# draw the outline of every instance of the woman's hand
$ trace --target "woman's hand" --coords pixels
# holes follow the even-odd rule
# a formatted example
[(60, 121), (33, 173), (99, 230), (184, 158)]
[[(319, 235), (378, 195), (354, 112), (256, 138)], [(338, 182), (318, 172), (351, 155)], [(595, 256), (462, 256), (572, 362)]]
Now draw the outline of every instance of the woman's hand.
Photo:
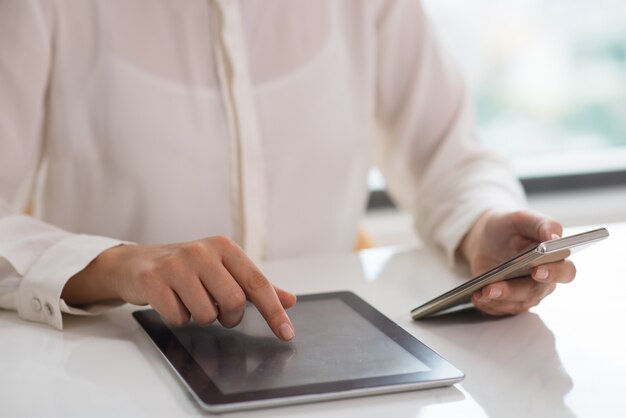
[(273, 286), (236, 243), (227, 237), (217, 236), (186, 243), (154, 246), (134, 245), (124, 245), (111, 248), (103, 252), (84, 269), (69, 280), (62, 293), (62, 297), (68, 304), (76, 306), (114, 299), (121, 299), (127, 302), (140, 305), (149, 304), (170, 324), (183, 325), (191, 319), (201, 325), (207, 325), (217, 320), (226, 327), (233, 327), (241, 321), (245, 310), (246, 300), (250, 300), (258, 309), (276, 335), (284, 341), (294, 338), (293, 326), (285, 311), (296, 303), (296, 296)]
[[(531, 211), (525, 210), (512, 212), (488, 212), (482, 215), (464, 239), (459, 248), (460, 255), (468, 261), (472, 274), (477, 275), (510, 258), (530, 245), (560, 237), (562, 233), (562, 226), (557, 222), (547, 217)], [(567, 283), (574, 279), (576, 272), (574, 264), (569, 260), (565, 260), (538, 266), (532, 269), (531, 276), (493, 283), (475, 292), (472, 296), (472, 302), (480, 310), (493, 316), (521, 313), (536, 305), (555, 289), (557, 283)]]

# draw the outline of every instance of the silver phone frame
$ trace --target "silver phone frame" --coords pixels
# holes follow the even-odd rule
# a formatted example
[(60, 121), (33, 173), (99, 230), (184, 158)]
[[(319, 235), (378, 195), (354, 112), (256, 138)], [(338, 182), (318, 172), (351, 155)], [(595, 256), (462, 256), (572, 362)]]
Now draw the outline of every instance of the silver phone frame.
[(606, 239), (609, 235), (607, 228), (598, 228), (573, 235), (542, 242), (519, 253), (513, 257), (485, 272), (411, 310), (411, 315), (414, 320), (426, 318), (435, 314), (440, 314), (451, 308), (455, 309), (459, 304), (468, 303), (473, 292), (493, 282), (528, 276), (531, 269), (541, 264), (557, 261), (567, 258), (573, 252), (584, 248), (596, 242)]

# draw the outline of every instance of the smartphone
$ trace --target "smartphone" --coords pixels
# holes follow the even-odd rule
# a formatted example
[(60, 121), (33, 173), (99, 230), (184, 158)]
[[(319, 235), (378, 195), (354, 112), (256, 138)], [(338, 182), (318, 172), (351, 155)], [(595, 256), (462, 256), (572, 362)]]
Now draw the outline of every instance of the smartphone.
[(587, 247), (592, 244), (607, 238), (609, 234), (606, 228), (599, 228), (585, 232), (540, 243), (530, 247), (502, 263), (443, 294), (413, 309), (411, 315), (413, 319), (419, 319), (441, 314), (458, 309), (470, 303), (472, 293), (493, 282), (529, 276), (533, 268), (539, 265), (563, 260), (574, 252)]

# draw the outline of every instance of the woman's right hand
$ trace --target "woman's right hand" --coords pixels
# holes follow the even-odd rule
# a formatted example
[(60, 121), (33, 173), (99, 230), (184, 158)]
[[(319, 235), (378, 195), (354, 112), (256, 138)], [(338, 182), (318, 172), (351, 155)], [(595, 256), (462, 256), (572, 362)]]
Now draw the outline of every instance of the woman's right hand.
[(265, 319), (274, 333), (282, 340), (290, 340), (295, 336), (293, 326), (285, 310), (296, 303), (295, 295), (273, 286), (237, 244), (222, 235), (185, 243), (149, 246), (139, 245), (121, 245), (104, 251), (86, 267), (70, 279), (63, 290), (61, 297), (70, 305), (77, 306), (114, 299), (121, 299), (127, 302), (140, 305), (149, 304), (171, 325), (183, 325), (191, 319), (201, 325), (208, 325), (217, 319), (224, 327), (234, 327), (242, 320), (247, 299), (254, 304)]

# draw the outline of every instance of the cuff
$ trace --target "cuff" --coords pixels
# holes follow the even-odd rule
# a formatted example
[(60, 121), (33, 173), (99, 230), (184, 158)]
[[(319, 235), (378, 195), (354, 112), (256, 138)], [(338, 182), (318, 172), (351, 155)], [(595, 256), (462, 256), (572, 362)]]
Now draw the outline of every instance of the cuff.
[(104, 237), (88, 235), (74, 235), (57, 243), (45, 251), (28, 270), (24, 275), (19, 286), (17, 297), (17, 307), (18, 315), (23, 319), (48, 324), (60, 330), (63, 325), (61, 311), (76, 314), (96, 314), (116, 305), (100, 304), (81, 309), (68, 307), (60, 297), (62, 290), (69, 279), (84, 268), (103, 251), (127, 242)]
[(453, 266), (459, 266), (461, 263), (457, 256), (457, 250), (462, 240), (471, 229), (480, 216), (488, 210), (495, 210), (510, 211), (522, 209), (527, 207), (527, 202), (523, 194), (514, 195), (503, 193), (499, 193), (494, 190), (485, 190), (481, 193), (476, 193), (471, 200), (462, 203), (451, 211), (451, 213), (434, 234), (434, 240), (444, 251), (449, 264)]

